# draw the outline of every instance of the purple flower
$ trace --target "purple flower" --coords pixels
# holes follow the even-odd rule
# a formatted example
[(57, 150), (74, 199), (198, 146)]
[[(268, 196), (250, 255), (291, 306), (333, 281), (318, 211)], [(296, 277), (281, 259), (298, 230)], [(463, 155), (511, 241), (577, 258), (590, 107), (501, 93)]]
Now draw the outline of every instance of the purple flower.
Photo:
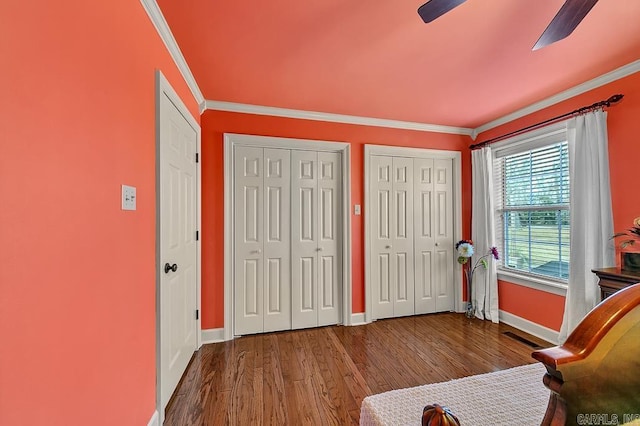
[(499, 260), (499, 254), (496, 246), (490, 248), (490, 251), (495, 260)]

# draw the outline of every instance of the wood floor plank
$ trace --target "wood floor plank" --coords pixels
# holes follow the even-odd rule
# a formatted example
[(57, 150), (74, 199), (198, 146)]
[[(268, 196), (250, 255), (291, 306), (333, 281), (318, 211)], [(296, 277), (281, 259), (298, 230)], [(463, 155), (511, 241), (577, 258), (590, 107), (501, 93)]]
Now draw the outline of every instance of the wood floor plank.
[(263, 390), (264, 406), (264, 424), (283, 425), (289, 423), (286, 408), (283, 402), (286, 398), (285, 387), (282, 371), (281, 354), (276, 335), (271, 334), (265, 337), (264, 346), (263, 361), (264, 369), (267, 373), (263, 375), (264, 386)]
[(228, 342), (205, 345), (197, 352), (167, 408), (164, 424), (169, 426), (262, 424), (269, 425), (358, 425), (361, 402), (366, 396), (390, 390), (443, 381), (470, 375), (500, 370), (534, 362), (530, 355), (533, 349), (525, 344), (505, 335), (506, 331), (514, 332), (543, 347), (550, 344), (506, 325), (465, 318), (462, 314), (445, 313), (384, 320), (357, 327), (335, 326), (240, 337)]

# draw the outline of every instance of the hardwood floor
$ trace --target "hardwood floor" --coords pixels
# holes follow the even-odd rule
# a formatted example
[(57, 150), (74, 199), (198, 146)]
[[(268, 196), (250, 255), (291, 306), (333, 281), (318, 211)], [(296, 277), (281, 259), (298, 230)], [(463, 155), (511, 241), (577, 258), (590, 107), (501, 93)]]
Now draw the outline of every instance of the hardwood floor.
[(533, 348), (503, 333), (510, 331), (544, 347), (550, 344), (506, 325), (466, 318), (461, 314), (445, 313), (376, 321), (369, 325), (350, 327), (337, 326), (246, 336), (228, 342), (205, 345), (197, 352), (167, 408), (165, 425), (302, 425), (341, 425), (358, 424), (362, 399), (366, 396), (390, 390), (443, 381), (475, 374), (490, 372), (535, 362), (530, 355)]

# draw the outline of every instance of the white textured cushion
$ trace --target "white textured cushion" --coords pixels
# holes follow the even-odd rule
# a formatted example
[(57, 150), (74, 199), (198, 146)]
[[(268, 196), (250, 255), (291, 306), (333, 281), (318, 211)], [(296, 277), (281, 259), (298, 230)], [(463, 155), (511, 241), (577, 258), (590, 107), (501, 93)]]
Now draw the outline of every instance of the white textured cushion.
[(450, 381), (391, 391), (367, 397), (363, 400), (361, 407), (360, 425), (367, 426), (394, 425), (421, 425), (422, 410), (427, 405), (436, 403), (450, 408), (464, 426), (485, 426), (507, 425), (512, 426), (521, 425), (526, 426), (539, 425), (544, 416), (549, 398), (550, 392), (543, 384), (542, 379), (546, 370), (542, 364), (537, 363), (495, 372), (467, 377)]

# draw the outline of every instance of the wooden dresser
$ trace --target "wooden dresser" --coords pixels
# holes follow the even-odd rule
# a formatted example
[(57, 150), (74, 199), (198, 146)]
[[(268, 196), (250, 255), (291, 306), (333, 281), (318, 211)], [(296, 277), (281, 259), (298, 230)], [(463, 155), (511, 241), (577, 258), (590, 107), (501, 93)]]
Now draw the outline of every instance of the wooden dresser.
[(640, 282), (640, 272), (634, 272), (626, 270), (623, 270), (619, 267), (611, 267), (607, 268), (595, 269), (591, 270), (599, 277), (599, 284), (601, 291), (601, 298), (603, 300), (617, 291), (621, 289)]

